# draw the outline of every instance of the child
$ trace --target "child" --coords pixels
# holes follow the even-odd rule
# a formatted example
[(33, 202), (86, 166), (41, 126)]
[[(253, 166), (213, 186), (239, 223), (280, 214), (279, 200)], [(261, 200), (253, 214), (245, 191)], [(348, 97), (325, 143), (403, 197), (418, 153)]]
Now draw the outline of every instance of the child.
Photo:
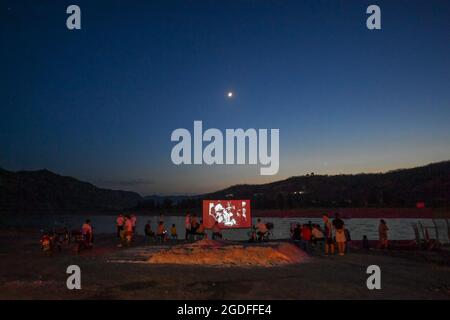
[(171, 231), (171, 236), (172, 240), (177, 240), (178, 236), (177, 238), (177, 230), (175, 224), (172, 224)]

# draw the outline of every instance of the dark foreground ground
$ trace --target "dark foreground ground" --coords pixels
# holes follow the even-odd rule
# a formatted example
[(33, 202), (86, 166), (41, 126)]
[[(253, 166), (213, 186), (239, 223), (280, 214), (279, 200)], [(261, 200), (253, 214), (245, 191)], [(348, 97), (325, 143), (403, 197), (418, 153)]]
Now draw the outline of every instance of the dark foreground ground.
[[(447, 253), (391, 252), (353, 252), (344, 257), (335, 256), (331, 257), (314, 256), (307, 263), (277, 267), (222, 267), (163, 265), (154, 265), (139, 263), (110, 262), (119, 256), (126, 256), (129, 249), (116, 248), (114, 236), (98, 237), (95, 249), (76, 255), (68, 249), (59, 254), (47, 255), (40, 251), (38, 233), (30, 231), (2, 230), (0, 237), (0, 299), (450, 299), (450, 266)], [(82, 289), (70, 291), (66, 287), (66, 267), (72, 264), (79, 265), (82, 271)], [(381, 281), (383, 289), (369, 291), (366, 286), (366, 267), (373, 264), (380, 266), (382, 273)]]

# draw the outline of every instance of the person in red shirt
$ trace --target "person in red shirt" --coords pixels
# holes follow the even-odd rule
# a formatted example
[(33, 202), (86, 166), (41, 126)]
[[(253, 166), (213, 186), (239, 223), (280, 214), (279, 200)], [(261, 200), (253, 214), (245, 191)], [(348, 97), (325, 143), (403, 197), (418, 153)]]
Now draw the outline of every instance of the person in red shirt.
[(93, 229), (91, 225), (91, 222), (88, 218), (82, 226), (82, 233), (84, 237), (86, 245), (87, 247), (92, 246), (93, 238)]
[(311, 230), (308, 224), (303, 224), (301, 231), (301, 245), (302, 249), (308, 252), (310, 252), (311, 244)]
[(302, 240), (306, 241), (310, 241), (311, 239), (311, 230), (307, 224), (304, 224), (302, 230)]
[(117, 236), (120, 240), (121, 234), (122, 230), (123, 232), (124, 227), (125, 219), (123, 215), (124, 214), (119, 214), (119, 215), (116, 220), (116, 224)]

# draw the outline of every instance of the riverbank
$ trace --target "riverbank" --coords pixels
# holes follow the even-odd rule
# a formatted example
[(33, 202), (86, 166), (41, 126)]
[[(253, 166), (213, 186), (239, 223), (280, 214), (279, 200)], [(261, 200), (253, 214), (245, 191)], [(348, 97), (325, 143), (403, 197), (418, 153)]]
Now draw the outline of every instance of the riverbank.
[[(116, 238), (112, 235), (98, 235), (94, 249), (76, 255), (68, 249), (50, 256), (42, 253), (39, 247), (39, 233), (33, 230), (3, 229), (0, 233), (0, 299), (450, 299), (450, 268), (447, 256), (439, 253), (424, 253), (413, 251), (354, 251), (343, 257), (336, 256), (328, 257), (320, 255), (313, 256), (307, 263), (297, 263), (269, 267), (228, 267), (142, 263), (136, 257), (137, 252), (163, 249), (154, 244), (145, 245), (140, 237), (135, 247), (125, 249), (116, 247)], [(380, 266), (382, 273), (382, 289), (371, 291), (366, 288), (366, 267), (373, 264)], [(82, 273), (82, 289), (70, 291), (66, 287), (66, 267), (72, 264), (80, 266)], [(125, 258), (126, 262), (113, 262), (119, 257)]]

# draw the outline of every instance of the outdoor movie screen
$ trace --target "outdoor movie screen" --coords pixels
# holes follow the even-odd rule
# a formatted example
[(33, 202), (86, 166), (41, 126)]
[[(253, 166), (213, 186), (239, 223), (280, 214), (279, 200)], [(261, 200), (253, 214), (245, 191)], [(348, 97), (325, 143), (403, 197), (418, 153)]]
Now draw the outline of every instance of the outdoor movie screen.
[(250, 228), (252, 225), (250, 200), (203, 200), (203, 222), (205, 227), (209, 229), (213, 227), (216, 221), (219, 223), (220, 228)]

